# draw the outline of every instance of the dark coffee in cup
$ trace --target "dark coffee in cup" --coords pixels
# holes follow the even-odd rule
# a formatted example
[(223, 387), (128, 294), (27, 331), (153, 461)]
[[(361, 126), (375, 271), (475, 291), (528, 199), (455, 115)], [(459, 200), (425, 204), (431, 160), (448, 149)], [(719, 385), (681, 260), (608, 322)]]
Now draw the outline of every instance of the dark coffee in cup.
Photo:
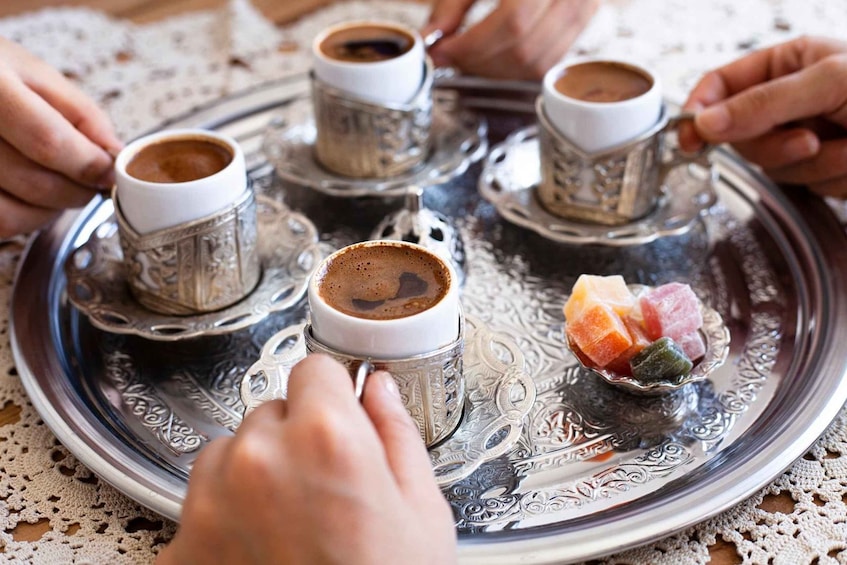
[(402, 55), (411, 49), (415, 40), (411, 35), (393, 27), (369, 24), (365, 25), (353, 25), (336, 31), (327, 36), (319, 45), (319, 49), (326, 57), (340, 61), (358, 63), (376, 62), (391, 59)]
[(449, 269), (438, 258), (426, 251), (386, 242), (379, 245), (353, 246), (324, 264), (316, 276), (319, 296), (334, 309), (354, 317), (375, 320), (389, 320), (407, 317), (420, 313), (436, 305), (446, 295), (451, 282)]
[(619, 62), (588, 62), (567, 67), (563, 75), (556, 80), (554, 87), (560, 93), (571, 98), (588, 102), (610, 103), (624, 101), (638, 97), (648, 92), (653, 86), (652, 79), (634, 67)]
[(165, 140), (145, 146), (134, 155), (126, 166), (126, 170), (129, 175), (143, 181), (158, 183), (176, 183), (192, 181), (210, 176), (224, 169), (233, 159), (233, 154), (230, 148), (213, 140), (197, 137), (186, 137)]

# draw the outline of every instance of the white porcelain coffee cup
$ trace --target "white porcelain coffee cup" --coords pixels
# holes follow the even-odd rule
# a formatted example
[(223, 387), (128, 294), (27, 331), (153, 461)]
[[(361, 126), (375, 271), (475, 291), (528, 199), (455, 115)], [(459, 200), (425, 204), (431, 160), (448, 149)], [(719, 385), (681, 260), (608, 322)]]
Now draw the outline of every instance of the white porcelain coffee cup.
[[(556, 130), (569, 141), (587, 153), (603, 152), (631, 141), (655, 126), (661, 117), (662, 107), (662, 91), (660, 81), (657, 75), (638, 65), (626, 61), (593, 59), (582, 59), (562, 63), (552, 68), (545, 74), (542, 91), (543, 110), (547, 118)], [(582, 100), (565, 95), (556, 88), (556, 83), (570, 67), (587, 63), (609, 63), (629, 69), (649, 79), (651, 83), (649, 90), (635, 97), (613, 102), (599, 102)]]
[[(139, 138), (127, 145), (118, 155), (115, 162), (116, 184), (115, 193), (123, 215), (132, 228), (142, 235), (209, 216), (230, 206), (241, 198), (248, 186), (244, 154), (236, 140), (229, 136), (218, 132), (201, 129), (173, 129), (159, 132)], [(231, 160), (220, 170), (210, 175), (183, 182), (154, 182), (137, 178), (127, 172), (127, 167), (142, 150), (153, 145), (175, 140), (195, 140), (210, 141), (226, 149), (231, 155)]]
[[(425, 72), (424, 66), (426, 54), (422, 39), (416, 30), (396, 23), (377, 21), (352, 21), (332, 26), (324, 30), (313, 40), (312, 48), (315, 77), (330, 86), (367, 101), (379, 104), (404, 104), (412, 100), (421, 88)], [(382, 27), (395, 30), (412, 38), (413, 42), (409, 50), (395, 57), (381, 61), (361, 62), (343, 61), (329, 57), (321, 49), (322, 43), (334, 33), (356, 27)]]
[[(308, 289), (308, 297), (311, 314), (311, 329), (315, 339), (327, 346), (345, 354), (367, 358), (387, 360), (407, 358), (430, 353), (455, 342), (459, 337), (460, 312), (459, 299), (459, 282), (455, 272), (450, 264), (420, 245), (399, 241), (378, 240), (359, 243), (340, 249), (328, 257), (321, 263), (312, 277)], [(421, 254), (438, 267), (445, 276), (446, 287), (437, 302), (425, 309), (409, 316), (386, 319), (366, 319), (343, 312), (329, 303), (321, 287), (327, 284), (328, 269), (342, 255), (354, 249), (381, 247), (385, 246)]]

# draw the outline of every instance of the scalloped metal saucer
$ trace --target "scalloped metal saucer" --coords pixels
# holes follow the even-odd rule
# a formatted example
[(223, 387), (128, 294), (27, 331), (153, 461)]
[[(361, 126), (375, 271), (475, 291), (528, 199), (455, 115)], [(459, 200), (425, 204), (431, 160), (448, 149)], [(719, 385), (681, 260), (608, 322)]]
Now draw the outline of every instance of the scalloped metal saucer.
[(263, 151), (280, 178), (333, 196), (348, 197), (377, 196), (403, 196), (410, 185), (427, 186), (443, 183), (465, 172), (469, 166), (483, 157), (488, 149), (486, 120), (462, 108), (453, 92), (436, 90), (433, 94), (432, 149), (424, 164), (406, 173), (382, 179), (362, 179), (339, 176), (319, 165), (314, 158), (315, 126), (311, 99), (306, 98), (298, 100), (285, 107), (269, 126), (263, 140)]
[[(533, 380), (525, 371), (525, 361), (521, 350), (512, 338), (506, 334), (492, 331), (479, 320), (471, 316), (465, 316), (465, 334), (464, 373), (466, 384), (465, 404), (461, 422), (455, 432), (444, 441), (429, 450), (436, 481), (442, 487), (466, 478), (484, 463), (504, 454), (517, 442), (521, 435), (524, 417), (528, 414), (536, 398), (536, 388)], [(294, 365), (307, 355), (303, 335), (305, 323), (288, 327), (275, 334), (264, 346), (259, 360), (246, 371), (240, 389), (245, 415), (264, 402), (285, 397), (287, 376)]]
[(644, 218), (617, 226), (591, 224), (561, 218), (548, 212), (536, 198), (536, 189), (540, 181), (541, 171), (537, 124), (516, 131), (490, 151), (478, 183), (479, 192), (488, 201), (492, 203), (503, 218), (510, 222), (531, 230), (551, 240), (572, 244), (598, 244), (610, 246), (623, 246), (645, 244), (664, 236), (677, 235), (687, 232), (701, 215), (716, 203), (717, 197), (713, 186), (716, 172), (697, 164), (677, 167), (670, 171), (663, 187), (663, 194), (656, 208)]
[[(684, 375), (679, 375), (670, 380), (663, 380), (647, 382), (609, 370), (596, 368), (568, 338), (566, 342), (568, 347), (583, 368), (597, 375), (609, 384), (622, 388), (630, 392), (643, 395), (655, 395), (666, 394), (680, 389), (689, 384), (705, 380), (714, 370), (723, 365), (728, 357), (731, 339), (729, 330), (718, 312), (700, 302), (703, 325), (700, 331), (706, 345), (706, 352), (689, 373)], [(645, 285), (627, 285), (636, 296), (651, 288)]]
[(69, 255), (64, 266), (67, 279), (67, 292), (70, 302), (88, 317), (94, 326), (111, 333), (132, 334), (156, 341), (174, 341), (196, 337), (226, 334), (249, 327), (275, 312), (283, 311), (296, 305), (304, 294), (311, 274), (321, 258), (316, 228), (307, 218), (266, 197), (257, 196), (259, 254), (262, 267), (261, 277), (256, 287), (247, 297), (227, 308), (200, 315), (182, 316), (162, 314), (147, 309), (134, 299), (125, 280), (123, 258), (116, 221), (113, 215), (97, 227), (86, 242)]

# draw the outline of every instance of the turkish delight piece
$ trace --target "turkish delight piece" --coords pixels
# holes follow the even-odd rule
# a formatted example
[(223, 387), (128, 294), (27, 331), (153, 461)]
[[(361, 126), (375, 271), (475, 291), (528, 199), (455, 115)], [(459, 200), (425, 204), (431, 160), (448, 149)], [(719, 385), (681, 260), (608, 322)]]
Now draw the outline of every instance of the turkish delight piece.
[(567, 324), (566, 329), (569, 338), (592, 363), (601, 368), (619, 356), (632, 345), (632, 339), (629, 332), (621, 318), (612, 308), (604, 304), (594, 304), (583, 311), (579, 317)]
[(675, 341), (668, 337), (662, 337), (643, 349), (640, 353), (633, 357), (631, 361), (632, 376), (642, 382), (649, 382), (669, 380), (689, 373), (693, 367), (693, 363), (685, 354), (682, 349)]
[(625, 326), (629, 332), (632, 339), (632, 345), (618, 357), (608, 364), (606, 368), (617, 373), (628, 376), (632, 376), (630, 362), (633, 357), (639, 353), (652, 342), (641, 323), (638, 319), (627, 316), (623, 318)]
[(564, 313), (567, 321), (576, 320), (583, 311), (597, 303), (603, 303), (609, 306), (620, 316), (625, 316), (636, 303), (636, 299), (627, 286), (622, 276), (618, 275), (608, 276), (588, 275), (582, 274), (577, 280), (567, 301), (564, 306)]
[(697, 360), (704, 356), (706, 351), (706, 345), (699, 331), (695, 331), (681, 337), (677, 342), (685, 353), (687, 357), (693, 361)]
[(646, 330), (649, 337), (654, 340), (664, 337), (669, 337), (676, 341), (680, 340), (685, 336), (698, 330), (704, 324), (698, 299), (688, 284), (674, 282), (659, 286), (642, 295), (639, 302)]

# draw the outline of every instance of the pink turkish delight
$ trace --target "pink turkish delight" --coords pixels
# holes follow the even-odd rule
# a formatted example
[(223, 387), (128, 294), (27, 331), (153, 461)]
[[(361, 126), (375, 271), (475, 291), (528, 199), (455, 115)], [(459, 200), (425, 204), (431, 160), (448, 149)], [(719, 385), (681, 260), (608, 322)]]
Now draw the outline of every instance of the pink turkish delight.
[(688, 358), (694, 361), (705, 355), (706, 349), (705, 343), (699, 331), (695, 331), (682, 337), (676, 341)]
[(646, 331), (650, 338), (656, 340), (664, 336), (669, 337), (677, 342), (694, 333), (703, 325), (703, 321), (699, 301), (689, 285), (674, 282), (657, 287), (642, 295), (639, 301)]

